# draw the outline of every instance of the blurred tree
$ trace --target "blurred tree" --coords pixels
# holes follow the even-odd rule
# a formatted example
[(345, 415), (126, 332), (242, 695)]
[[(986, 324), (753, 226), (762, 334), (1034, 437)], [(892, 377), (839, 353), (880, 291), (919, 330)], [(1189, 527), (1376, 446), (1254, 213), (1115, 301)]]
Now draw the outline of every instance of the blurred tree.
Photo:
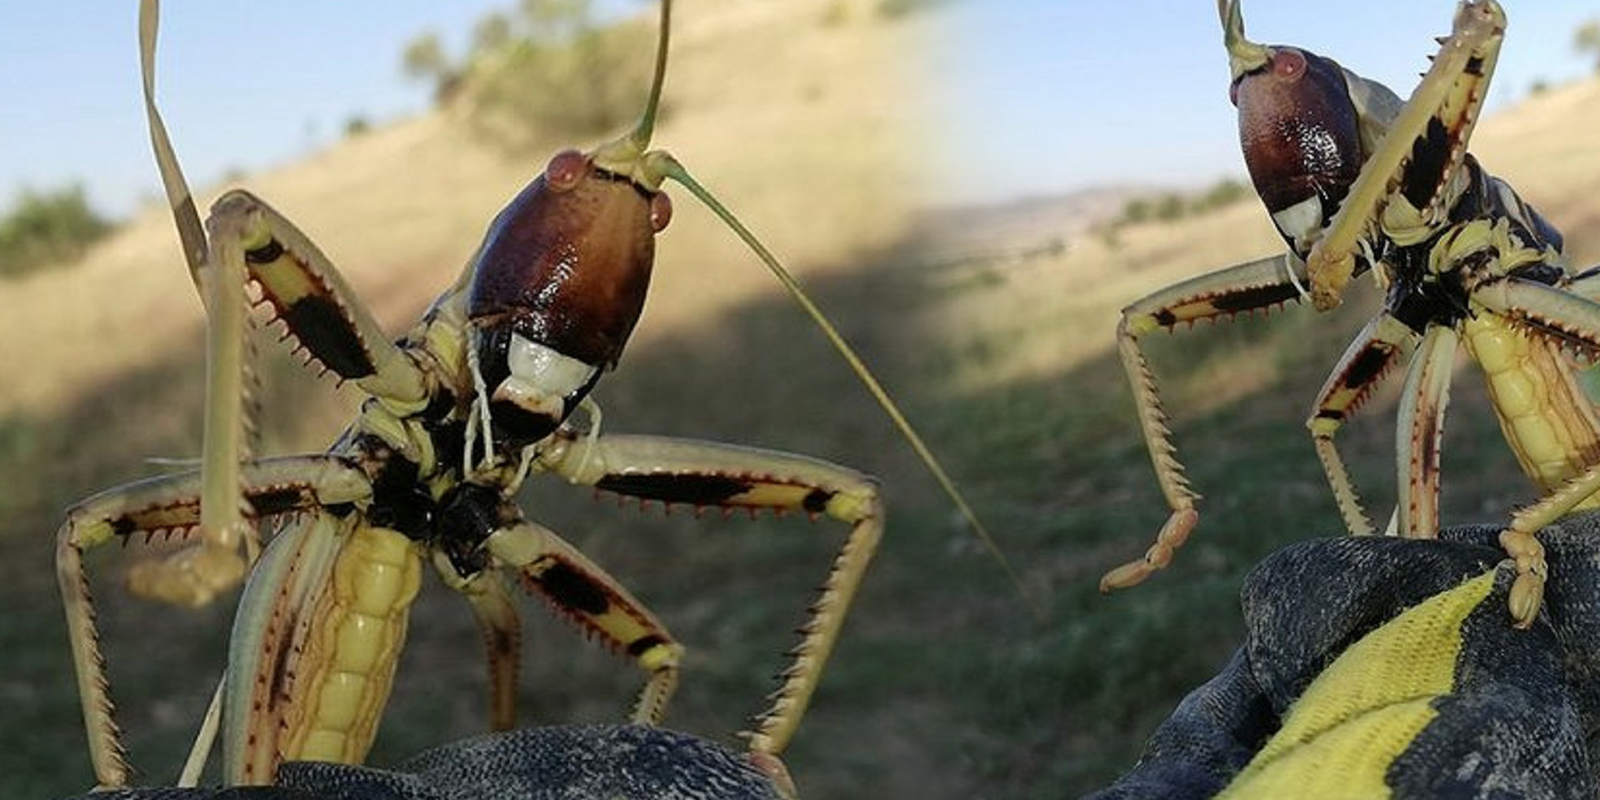
[(476, 22), (473, 32), (473, 47), (475, 52), (489, 52), (505, 47), (511, 42), (513, 35), (512, 22), (504, 13), (492, 12)]
[(460, 68), (453, 64), (447, 55), (437, 33), (428, 32), (409, 42), (402, 51), (401, 66), (404, 75), (413, 80), (432, 82), (435, 102), (447, 102), (458, 87), (461, 74)]
[(648, 86), (655, 31), (654, 26), (634, 19), (602, 20), (592, 0), (522, 0), (513, 12), (490, 12), (474, 24), (469, 53), (459, 60), (450, 57), (437, 33), (427, 33), (408, 43), (401, 54), (401, 69), (409, 79), (433, 82), (436, 102), (447, 103), (459, 96), (467, 101), (472, 124), (494, 142), (513, 148), (525, 146), (533, 137), (589, 138), (619, 131), (639, 114)]
[(0, 219), (0, 277), (17, 277), (43, 268), (70, 263), (88, 250), (90, 246), (111, 231), (115, 227), (90, 206), (81, 183), (44, 193), (25, 188), (20, 192), (12, 210)]
[(493, 140), (512, 147), (525, 146), (533, 137), (588, 138), (617, 132), (635, 120), (647, 91), (655, 36), (654, 25), (633, 19), (602, 21), (592, 0), (522, 0), (514, 17), (491, 15), (478, 22), (466, 73), (464, 94), (471, 102), (473, 123)]
[(1595, 70), (1600, 73), (1600, 17), (1588, 21), (1579, 27), (1575, 33), (1573, 43), (1575, 49), (1581, 53), (1590, 55), (1595, 58)]

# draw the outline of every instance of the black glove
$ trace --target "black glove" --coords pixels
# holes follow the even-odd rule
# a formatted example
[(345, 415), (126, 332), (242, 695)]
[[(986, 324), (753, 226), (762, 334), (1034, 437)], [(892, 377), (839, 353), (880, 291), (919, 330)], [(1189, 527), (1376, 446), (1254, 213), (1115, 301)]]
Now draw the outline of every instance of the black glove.
[(468, 800), (779, 800), (782, 794), (743, 754), (686, 734), (636, 726), (538, 727), (472, 738), (431, 749), (393, 770), (325, 763), (291, 762), (280, 767), (277, 786), (225, 788), (136, 788), (86, 795), (78, 800)]
[(1576, 514), (1538, 533), (1551, 568), (1541, 613), (1530, 630), (1512, 629), (1506, 599), (1515, 571), (1495, 542), (1499, 528), (1480, 526), (1446, 530), (1437, 541), (1358, 536), (1300, 543), (1277, 551), (1250, 573), (1241, 592), (1247, 640), (1219, 675), (1190, 694), (1155, 732), (1135, 769), (1092, 798), (1394, 797), (1401, 798), (1595, 798), (1597, 784), (1594, 734), (1600, 717), (1600, 513)]

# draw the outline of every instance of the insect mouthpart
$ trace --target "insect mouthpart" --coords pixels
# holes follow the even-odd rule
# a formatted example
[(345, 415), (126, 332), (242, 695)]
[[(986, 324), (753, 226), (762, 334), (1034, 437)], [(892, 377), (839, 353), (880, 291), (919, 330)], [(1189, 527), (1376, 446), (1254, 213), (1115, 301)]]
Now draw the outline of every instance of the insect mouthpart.
[(490, 415), (497, 433), (496, 441), (517, 449), (547, 437), (576, 409), (598, 381), (603, 368), (566, 355), (526, 337), (510, 325), (495, 325), (474, 331), (471, 344), (487, 396)]

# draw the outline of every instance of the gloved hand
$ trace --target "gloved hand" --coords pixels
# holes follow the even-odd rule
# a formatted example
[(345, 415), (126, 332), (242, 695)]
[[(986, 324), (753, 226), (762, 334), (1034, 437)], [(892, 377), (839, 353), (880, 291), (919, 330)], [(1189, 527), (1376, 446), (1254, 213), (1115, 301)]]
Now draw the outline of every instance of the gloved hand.
[(1506, 595), (1516, 572), (1496, 543), (1497, 527), (1479, 526), (1446, 530), (1438, 541), (1356, 536), (1299, 543), (1275, 552), (1248, 575), (1242, 591), (1247, 640), (1219, 675), (1190, 694), (1153, 735), (1135, 769), (1092, 797), (1096, 800), (1135, 798), (1595, 798), (1600, 710), (1600, 513), (1576, 514), (1540, 532), (1551, 571), (1540, 616), (1530, 630), (1512, 629)]
[(576, 726), (525, 729), (462, 740), (429, 750), (393, 770), (323, 763), (293, 762), (280, 767), (277, 786), (197, 789), (151, 788), (127, 789), (86, 795), (78, 800), (471, 800), (778, 800), (783, 796), (743, 754), (686, 734), (636, 726)]

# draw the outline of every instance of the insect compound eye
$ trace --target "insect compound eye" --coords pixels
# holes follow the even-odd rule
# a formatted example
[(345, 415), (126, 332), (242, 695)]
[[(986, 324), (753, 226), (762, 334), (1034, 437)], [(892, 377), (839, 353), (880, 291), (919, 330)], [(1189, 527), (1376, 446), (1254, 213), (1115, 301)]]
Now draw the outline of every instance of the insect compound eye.
[(1272, 48), (1270, 58), (1264, 66), (1241, 75), (1229, 85), (1229, 100), (1232, 105), (1238, 106), (1241, 85), (1247, 81), (1258, 80), (1268, 75), (1284, 84), (1295, 84), (1307, 73), (1308, 67), (1306, 53), (1297, 49), (1288, 47)]
[(663, 192), (658, 192), (650, 200), (650, 223), (653, 230), (658, 233), (665, 229), (672, 219), (672, 204), (670, 198)]
[(1273, 51), (1270, 66), (1272, 74), (1277, 78), (1288, 81), (1297, 81), (1306, 73), (1306, 57), (1301, 51), (1291, 48), (1281, 48)]
[(579, 151), (569, 149), (560, 152), (552, 157), (545, 170), (546, 185), (553, 191), (564, 192), (574, 188), (589, 171), (589, 159)]

